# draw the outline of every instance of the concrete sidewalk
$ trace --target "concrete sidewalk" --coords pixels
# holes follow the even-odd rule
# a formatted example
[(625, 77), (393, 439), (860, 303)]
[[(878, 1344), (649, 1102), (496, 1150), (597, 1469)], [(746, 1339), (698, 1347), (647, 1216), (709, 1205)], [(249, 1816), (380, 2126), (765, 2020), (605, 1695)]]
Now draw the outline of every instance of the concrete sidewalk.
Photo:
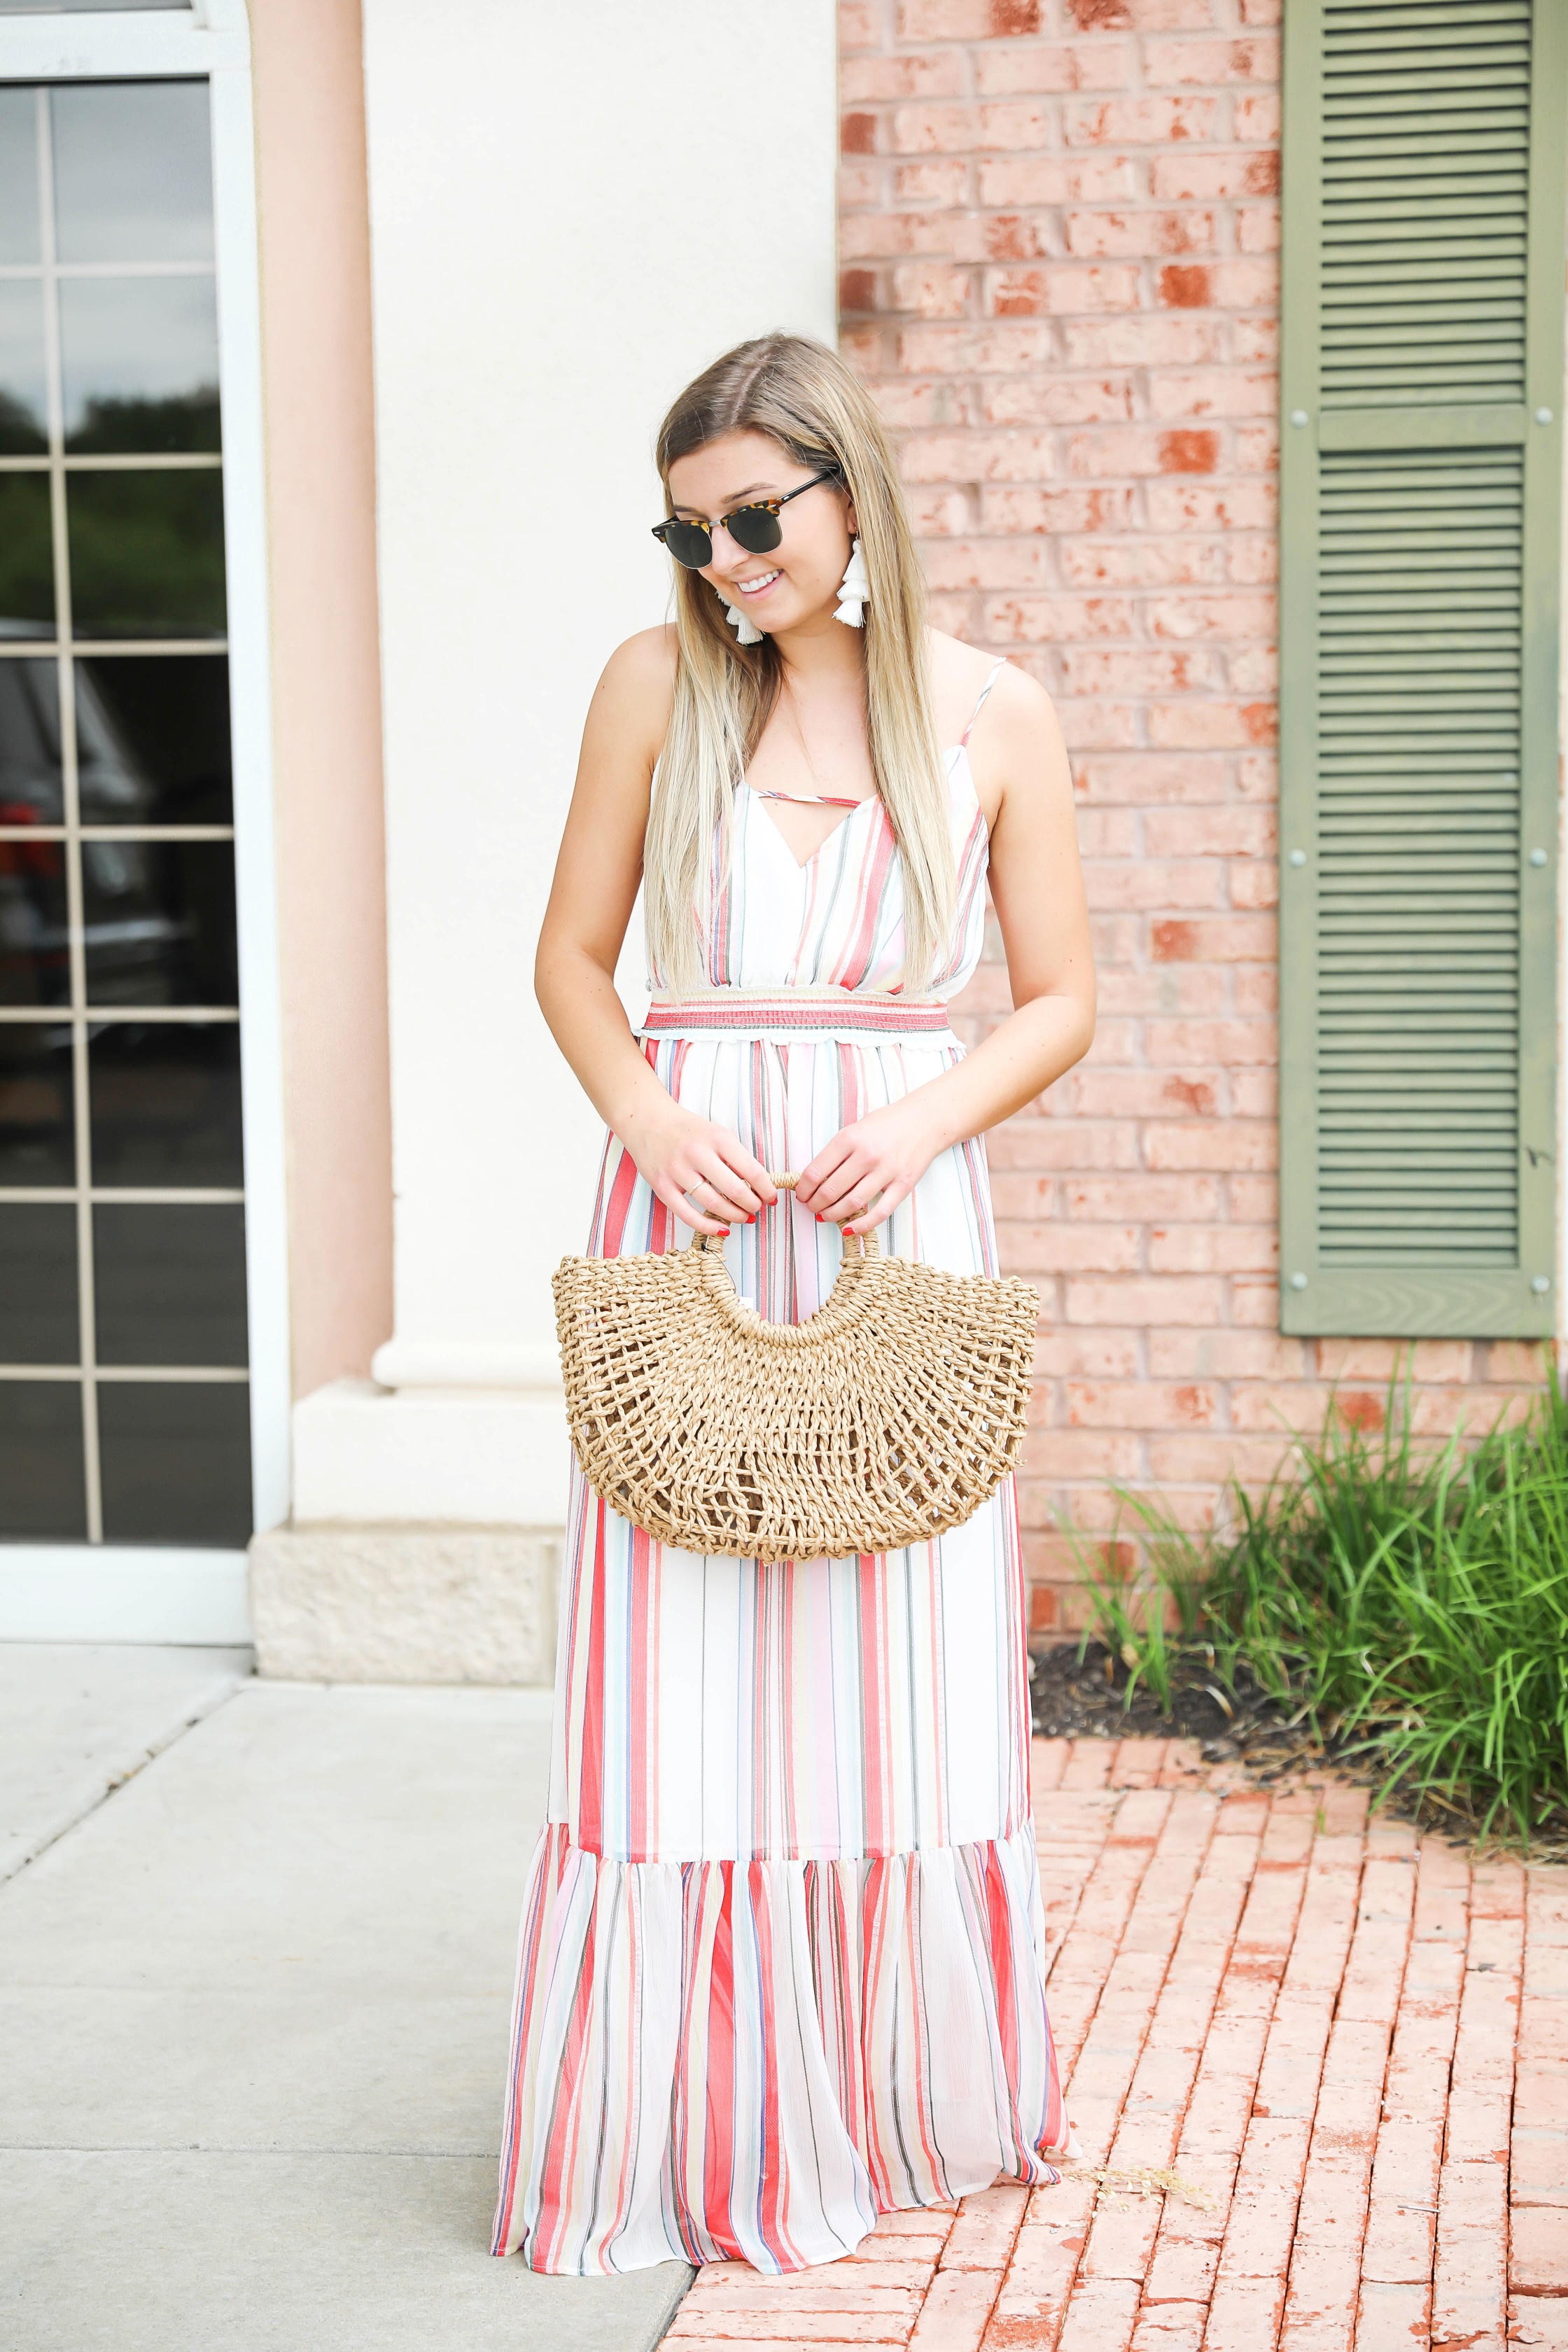
[(550, 1695), (487, 1689), (322, 1688), (242, 1681), (243, 1654), (16, 1647), (0, 1651), (0, 1853), (40, 1852), (0, 1892), (0, 2343), (6, 2352), (638, 2352), (658, 2343), (690, 2274), (677, 2264), (619, 2280), (543, 2279), (487, 2255), (517, 1920), (530, 1847), (544, 1809)]

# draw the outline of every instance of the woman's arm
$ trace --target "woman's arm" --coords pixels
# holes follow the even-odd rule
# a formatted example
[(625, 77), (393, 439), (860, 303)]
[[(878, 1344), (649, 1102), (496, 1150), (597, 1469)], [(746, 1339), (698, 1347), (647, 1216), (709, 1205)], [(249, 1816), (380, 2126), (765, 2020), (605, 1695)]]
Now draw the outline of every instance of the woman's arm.
[(706, 1183), (705, 1207), (726, 1202), (737, 1217), (751, 1218), (777, 1197), (766, 1172), (732, 1133), (677, 1106), (644, 1058), (614, 984), (614, 974), (639, 886), (654, 770), (668, 723), (674, 676), (672, 633), (660, 628), (630, 639), (611, 657), (595, 691), (586, 720), (578, 772), (536, 955), (535, 992), (552, 1033), (585, 1091), (658, 1198), (682, 1221), (705, 1234), (724, 1234), (732, 1219), (699, 1213), (684, 1193)]
[(1080, 1059), (1093, 1038), (1095, 991), (1088, 913), (1077, 845), (1072, 783), (1059, 726), (1046, 691), (1021, 671), (1008, 667), (998, 677), (984, 718), (984, 767), (1004, 781), (990, 829), (990, 887), (1003, 937), (1016, 1011), (955, 1068), (842, 1129), (804, 1171), (796, 1195), (805, 1206), (855, 1232), (880, 1223), (912, 1190), (939, 1151), (995, 1125), (1036, 1097)]

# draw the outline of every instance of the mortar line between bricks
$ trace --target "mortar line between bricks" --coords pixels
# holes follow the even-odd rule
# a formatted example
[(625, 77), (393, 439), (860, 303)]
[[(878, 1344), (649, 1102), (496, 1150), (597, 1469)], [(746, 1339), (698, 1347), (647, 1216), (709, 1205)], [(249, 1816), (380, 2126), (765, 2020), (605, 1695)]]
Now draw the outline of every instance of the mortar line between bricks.
[[(1063, 2065), (1064, 2089), (1070, 2088), (1072, 2074), (1085, 2042), (1092, 2032), (1109, 1979), (1113, 1970), (1144, 1879), (1153, 1857), (1155, 1846), (1151, 1842), (1135, 1876), (1126, 1883), (1125, 1906), (1113, 1947), (1097, 1983), (1093, 1983), (1093, 1998), (1083, 2019), (1082, 2028), (1073, 2050), (1071, 2065)], [(1099, 1853), (1085, 1880), (1071, 1933), (1064, 1937), (1058, 1967), (1071, 1956), (1073, 1936), (1080, 1933), (1086, 1937), (1092, 1931), (1082, 1922), (1083, 1906), (1103, 1872), (1109, 1875), (1108, 1856), (1118, 1851), (1113, 1843), (1113, 1827), (1126, 1795), (1144, 1792), (1122, 1792), (1121, 1801), (1108, 1811), (1108, 1827)]]
[[(1310, 2227), (1303, 2232), (1302, 2211), (1325, 2174), (1343, 2172), (1331, 2163), (1334, 2127), (1322, 2120), (1326, 2096), (1339, 2087), (1329, 2080), (1342, 2043), (1351, 2040), (1358, 2021), (1372, 2027), (1376, 2019), (1359, 2021), (1348, 2013), (1348, 1996), (1366, 1969), (1358, 1969), (1358, 1947), (1370, 1946), (1375, 1968), (1382, 1924), (1369, 1906), (1376, 1890), (1368, 1885), (1373, 1872), (1394, 1866), (1396, 1856), (1373, 1854), (1365, 1841), (1357, 1893), (1357, 1921), (1336, 1999), (1320, 2078), (1311, 2133), (1299, 2195), (1280, 2342), (1287, 2347), (1324, 2316), (1321, 2304), (1303, 2309), (1311, 2290), (1309, 2282), (1315, 2257), (1322, 2266)], [(1361, 2324), (1363, 2262), (1376, 2144), (1386, 2097), (1394, 2036), (1407, 1974), (1415, 1919), (1418, 1860), (1412, 1851), (1409, 1866), (1409, 1905), (1397, 1966), (1384, 1962), (1392, 1994), (1381, 2003), (1386, 2019), (1382, 2063), (1377, 2080), (1376, 2109), (1354, 2196), (1345, 2197), (1347, 2240), (1353, 2228), (1353, 2250), (1348, 2242), (1336, 2248), (1341, 2263), (1353, 2251), (1354, 2271), (1348, 2286), (1347, 2342)]]
[[(1116, 2129), (1108, 2144), (1107, 2162), (1113, 2162), (1116, 2139), (1127, 2116), (1127, 2108), (1144, 2055), (1152, 2042), (1160, 2009), (1186, 1927), (1193, 1896), (1204, 1875), (1204, 1868), (1215, 1843), (1221, 1810), (1216, 1806), (1207, 1822), (1202, 1842), (1194, 1854), (1184, 1895), (1163, 1958), (1158, 1984), (1152, 1990), (1143, 2028), (1131, 2061), (1116, 2116)], [(1151, 1861), (1160, 1860), (1160, 1850), (1177, 1821), (1178, 1795), (1174, 1800)], [(1147, 1874), (1129, 1918), (1129, 1929), (1136, 1921), (1139, 1905), (1147, 1885)]]
[[(1375, 2142), (1360, 2254), (1357, 2341), (1362, 2352), (1372, 2352), (1361, 2336), (1373, 2326), (1367, 2301), (1367, 2287), (1409, 2285), (1420, 2292), (1424, 2315), (1420, 2321), (1406, 2317), (1417, 2352), (1430, 2346), (1436, 2284), (1436, 2212), (1468, 1923), (1469, 1875), (1468, 1864), (1459, 1864), (1460, 1884), (1445, 1884), (1455, 1865), (1450, 1849), (1441, 1841), (1427, 1836), (1416, 1842), (1410, 1940), (1389, 2042), (1381, 2116)], [(1418, 2278), (1370, 2278), (1369, 2263), (1381, 2231), (1393, 2235), (1396, 2260), (1401, 2237), (1408, 2243), (1417, 2231), (1424, 2236), (1425, 2255)], [(1418, 1952), (1431, 1968), (1435, 1956), (1450, 1950), (1458, 1967), (1458, 1984), (1450, 1996), (1437, 2000), (1430, 1977), (1412, 1983)], [(1455, 1950), (1451, 1938), (1431, 1931), (1445, 1894), (1461, 1903), (1465, 1923)], [(1440, 2064), (1430, 2049), (1429, 2020), (1434, 2010), (1448, 2021)], [(1436, 2105), (1436, 2115), (1406, 2113), (1412, 2102), (1401, 2084), (1413, 2074), (1417, 2085), (1415, 2105)], [(1419, 2151), (1411, 2144), (1426, 2126), (1428, 2168), (1412, 2175)]]
[[(1260, 1836), (1247, 1882), (1237, 1901), (1235, 1920), (1217, 1961), (1202, 2041), (1196, 2053), (1181, 2113), (1173, 2124), (1172, 2133), (1172, 2162), (1178, 2171), (1195, 2159), (1183, 2148), (1194, 2098), (1205, 2078), (1205, 2062), (1234, 1958), (1250, 1890), (1264, 1847), (1268, 1821)], [(1140, 2312), (1152, 2307), (1146, 2298), (1156, 2263), (1163, 2247), (1174, 2247), (1180, 2231), (1172, 2225), (1172, 2209), (1167, 2201), (1162, 2208), (1140, 2290)], [(1194, 2294), (1189, 2284), (1185, 2299), (1203, 2307), (1205, 2326), (1213, 2283), (1212, 2273), (1203, 2294)], [(1233, 2155), (1228, 2160), (1232, 2182), (1238, 2158)], [(1255, 2074), (1248, 2094), (1249, 2104), (1257, 2084)]]
[[(1106, 2137), (1105, 2154), (1108, 2158), (1125, 2115), (1127, 2100), (1149, 2042), (1157, 2011), (1185, 1928), (1193, 1895), (1213, 1845), (1221, 1811), (1217, 1804), (1207, 1817), (1204, 1837), (1194, 1858), (1181, 1907), (1164, 1953), (1159, 1984), (1150, 1995), (1137, 2047), (1126, 2070), (1122, 2089)], [(1157, 1863), (1171, 1856), (1162, 1851), (1169, 1844), (1179, 1853), (1182, 1820), (1177, 1791), (1161, 1791), (1171, 1798), (1131, 1895), (1115, 1950), (1107, 1968), (1074, 2063), (1092, 2036), (1096, 2018), (1148, 1890), (1150, 1873)], [(1065, 2272), (1062, 2293), (1052, 2322), (1035, 2326), (1027, 2339), (1033, 2352), (1051, 2352), (1058, 2340), (1081, 2280), (1093, 2236), (1097, 2194), (1090, 2186), (1088, 2212), (1079, 2245)], [(988, 2316), (984, 2352), (1002, 2352), (1017, 2341), (1011, 2318), (1005, 2322), (1006, 2335), (997, 2334)], [(1155, 1793), (1140, 1788), (1126, 1790), (1110, 1817), (1106, 1843), (1110, 1845), (1116, 1822), (1128, 1798)], [(992, 2315), (1007, 2280), (1005, 2272), (998, 2281), (998, 2297), (993, 2298)], [(1048, 2200), (1053, 2191), (1038, 2192)]]
[[(1104, 2162), (1114, 2165), (1117, 2144), (1128, 2117), (1128, 2105), (1145, 2052), (1150, 2048), (1160, 2007), (1187, 1923), (1194, 1893), (1201, 1882), (1204, 1866), (1215, 1844), (1223, 1799), (1208, 1818), (1203, 1841), (1194, 1861), (1181, 1910), (1165, 1952), (1158, 1986), (1152, 1990), (1142, 2032), (1129, 2068), (1106, 2144)], [(1082, 2241), (1063, 2300), (1061, 2326), (1065, 2324), (1073, 2297), (1090, 2263), (1100, 2209), (1098, 2196), (1092, 2199)], [(1137, 2283), (1137, 2307), (1141, 2309), (1160, 2221), (1156, 2212)], [(1173, 1792), (1173, 1802), (1150, 1858), (1152, 1866), (1178, 1817), (1179, 1792)], [(1148, 1878), (1147, 1869), (1129, 1914), (1124, 1937), (1133, 1926)], [(1115, 1970), (1114, 1959), (1106, 1982)]]
[[(1135, 2094), (1146, 2056), (1160, 2057), (1162, 2016), (1174, 1972), (1183, 1960), (1192, 1918), (1193, 1905), (1207, 1877), (1207, 1867), (1216, 1850), (1219, 1811), (1216, 1806), (1194, 1858), (1192, 1878), (1159, 1986), (1151, 2006), (1148, 2024), (1138, 2052), (1119, 2115), (1116, 2140), (1112, 2142), (1111, 2159), (1114, 2164), (1125, 2126), (1138, 2127), (1138, 2117), (1129, 2115), (1129, 2103)], [(1182, 2109), (1166, 2126), (1165, 2160), (1172, 2162), (1191, 2094), (1234, 1943), (1234, 1931), (1211, 1969), (1212, 1981), (1201, 2040), (1194, 2050)], [(1145, 2283), (1149, 2264), (1144, 2263)]]
[[(1252, 2074), (1250, 2113), (1234, 2161), (1224, 2235), (1208, 2300), (1204, 2338), (1205, 2352), (1273, 2352), (1279, 2342), (1284, 2300), (1283, 2264), (1271, 2296), (1266, 2323), (1258, 2306), (1261, 2298), (1246, 2291), (1256, 2282), (1227, 2261), (1246, 2217), (1237, 2202), (1249, 2152), (1259, 2135), (1258, 2109), (1258, 2097), (1277, 2032), (1281, 2029), (1281, 2002), (1289, 1989), (1304, 1923), (1312, 1912), (1313, 1863), (1331, 1836), (1321, 1814), (1303, 1871), (1284, 1962), (1274, 1983), (1256, 2069)], [(1329, 2008), (1331, 2025), (1357, 1915), (1365, 1858), (1365, 1835), (1362, 1830), (1352, 1903), (1352, 1924)], [(1306, 2151), (1289, 2203), (1288, 2243), (1293, 2242)], [(1323, 2053), (1320, 2052), (1313, 2075), (1311, 2116), (1306, 2119), (1308, 2146), (1316, 2113)], [(1227, 2334), (1226, 2305), (1238, 2305), (1238, 2332)], [(1226, 1974), (1228, 1979), (1246, 1923), (1245, 1907)], [(1331, 1883), (1335, 1874), (1325, 1864), (1317, 1874), (1320, 1883)]]
[[(1472, 1864), (1463, 1975), (1452, 2057), (1437, 2201), (1432, 2331), (1448, 2340), (1468, 2337), (1473, 2352), (1501, 2352), (1508, 2331), (1508, 2305), (1512, 2265), (1511, 2146), (1526, 1928), (1525, 1874), (1517, 1863)], [(1489, 2087), (1504, 2114), (1491, 2155), (1475, 2153), (1476, 2110), (1483, 2111)], [(1468, 2142), (1455, 2109), (1469, 2104)]]

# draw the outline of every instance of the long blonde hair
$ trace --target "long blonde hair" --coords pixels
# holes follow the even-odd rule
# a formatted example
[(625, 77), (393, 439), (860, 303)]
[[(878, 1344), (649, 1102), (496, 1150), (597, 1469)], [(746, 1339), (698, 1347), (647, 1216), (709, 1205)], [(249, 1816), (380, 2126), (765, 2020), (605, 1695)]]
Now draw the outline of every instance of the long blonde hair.
[[(924, 583), (890, 446), (868, 392), (834, 351), (810, 338), (777, 333), (742, 344), (712, 363), (676, 399), (658, 432), (656, 458), (668, 494), (672, 464), (729, 432), (753, 430), (772, 437), (802, 467), (837, 466), (853, 500), (869, 590), (864, 629), (869, 757), (902, 862), (907, 979), (915, 989), (929, 982), (946, 949), (953, 903), (953, 857), (928, 675)], [(655, 779), (645, 850), (645, 911), (650, 965), (663, 985), (679, 993), (701, 984), (703, 974), (697, 908), (700, 877), (717, 835), (721, 873), (729, 867), (733, 794), (782, 691), (783, 659), (771, 636), (742, 649), (728, 625), (724, 604), (700, 574), (677, 566), (675, 606), (678, 654), (672, 716)]]

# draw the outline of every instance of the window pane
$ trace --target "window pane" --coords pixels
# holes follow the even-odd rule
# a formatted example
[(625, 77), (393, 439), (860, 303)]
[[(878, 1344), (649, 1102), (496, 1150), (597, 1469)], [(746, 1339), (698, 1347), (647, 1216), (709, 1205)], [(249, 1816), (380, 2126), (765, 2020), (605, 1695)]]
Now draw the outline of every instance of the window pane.
[(200, 1384), (111, 1382), (97, 1390), (105, 1540), (245, 1546), (252, 1531), (249, 1456), (249, 1391), (244, 1383)]
[(69, 477), (67, 488), (74, 628), (79, 638), (221, 635), (225, 626), (224, 548), (221, 476), (216, 470), (81, 473)]
[(0, 824), (59, 824), (64, 820), (58, 704), (58, 667), (53, 657), (42, 660), (15, 659), (0, 661)]
[(206, 1204), (191, 1206), (100, 1204), (93, 1213), (98, 1355), (104, 1364), (243, 1366), (247, 1360), (243, 1209), (237, 1205)]
[(55, 88), (51, 92), (58, 253), (61, 262), (211, 260), (213, 254), (209, 113), (205, 82), (101, 83)]
[(0, 1537), (84, 1540), (86, 1525), (82, 1445), (82, 1404), (79, 1385), (70, 1381), (43, 1382), (0, 1381)]
[(93, 1181), (100, 1186), (193, 1186), (238, 1189), (243, 1181), (237, 1024), (116, 1024), (107, 1025), (89, 1041), (89, 1064)]
[(79, 1331), (76, 1211), (71, 1205), (0, 1203), (0, 1362), (15, 1364), (79, 1363)]
[(69, 1028), (0, 1022), (0, 1185), (20, 1187), (74, 1183), (75, 1176), (71, 1039)]
[(99, 824), (121, 823), (230, 824), (233, 814), (227, 665), (225, 656), (122, 656), (81, 658), (75, 664), (79, 800), (83, 822)]
[(0, 636), (51, 636), (54, 633), (55, 599), (47, 478), (43, 474), (19, 473), (0, 476)]
[(60, 843), (12, 842), (0, 842), (0, 1004), (51, 1006), (69, 1002), (64, 847)]
[(43, 297), (41, 282), (34, 280), (0, 281), (0, 455), (25, 455), (41, 452), (47, 447), (47, 395), (43, 333)]
[(237, 1001), (234, 858), (231, 844), (92, 841), (81, 846), (88, 1000), (93, 1005), (234, 1006)]
[(35, 93), (30, 88), (0, 86), (0, 264), (17, 265), (37, 264), (40, 258), (37, 159), (36, 133), (37, 111)]
[(79, 453), (142, 453), (219, 448), (217, 347), (215, 280), (203, 277), (63, 279), (59, 287), (66, 447)]

